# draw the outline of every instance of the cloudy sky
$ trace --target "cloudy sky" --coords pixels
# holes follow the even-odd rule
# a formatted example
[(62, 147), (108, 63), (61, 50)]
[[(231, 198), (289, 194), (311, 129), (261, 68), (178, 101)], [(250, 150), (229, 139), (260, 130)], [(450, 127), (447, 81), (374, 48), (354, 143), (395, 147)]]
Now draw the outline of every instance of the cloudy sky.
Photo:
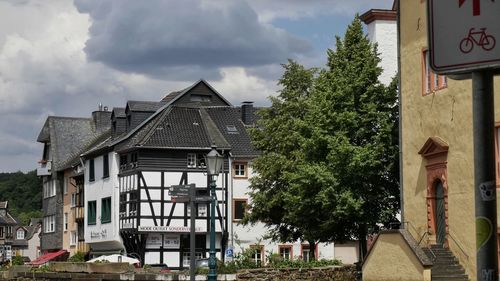
[(25, 171), (35, 169), (42, 152), (42, 145), (36, 142), (36, 138), (48, 115), (87, 117), (101, 103), (110, 107), (124, 106), (127, 100), (160, 100), (166, 93), (184, 88), (201, 78), (205, 79), (232, 103), (238, 106), (242, 100), (253, 100), (258, 105), (266, 105), (268, 96), (276, 93), (276, 82), (281, 74), (281, 64), (291, 57), (308, 66), (324, 66), (326, 48), (332, 48), (334, 35), (342, 35), (355, 13), (362, 13), (372, 8), (390, 8), (393, 0), (153, 0), (142, 1), (130, 0), (0, 0), (0, 160), (0, 172)]

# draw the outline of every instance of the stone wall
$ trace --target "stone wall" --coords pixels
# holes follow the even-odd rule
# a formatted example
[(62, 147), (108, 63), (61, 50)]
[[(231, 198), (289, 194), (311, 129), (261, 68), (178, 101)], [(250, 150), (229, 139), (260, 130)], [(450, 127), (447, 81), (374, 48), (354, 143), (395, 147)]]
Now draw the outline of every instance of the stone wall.
[[(274, 269), (268, 268), (243, 270), (235, 274), (219, 275), (217, 280), (224, 281), (356, 281), (356, 275), (354, 266), (348, 266), (346, 267), (329, 267), (306, 269)], [(189, 276), (185, 275), (179, 275), (175, 273), (165, 274), (137, 273), (130, 272), (128, 273), (109, 273), (105, 274), (93, 273), (89, 274), (85, 273), (49, 272), (40, 272), (36, 273), (27, 271), (28, 272), (0, 272), (0, 280), (19, 281), (31, 281), (35, 280), (52, 281), (68, 281), (83, 280), (90, 281), (133, 280), (142, 280), (147, 281), (151, 280), (182, 281), (189, 280)], [(195, 280), (199, 281), (206, 280), (206, 276), (201, 275), (197, 275)]]
[(345, 266), (343, 267), (333, 266), (331, 267), (316, 268), (306, 269), (305, 268), (299, 269), (273, 269), (269, 268), (257, 269), (252, 269), (241, 271), (237, 274), (237, 280), (240, 281), (320, 281), (355, 281), (356, 277), (355, 266)]

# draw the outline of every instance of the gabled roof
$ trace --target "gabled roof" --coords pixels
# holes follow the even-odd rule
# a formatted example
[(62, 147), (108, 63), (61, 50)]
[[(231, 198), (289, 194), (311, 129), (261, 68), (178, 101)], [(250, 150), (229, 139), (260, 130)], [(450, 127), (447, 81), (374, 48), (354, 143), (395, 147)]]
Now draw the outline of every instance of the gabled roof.
[(144, 101), (128, 101), (127, 104), (125, 111), (126, 112), (127, 110), (143, 112), (154, 112), (156, 111), (166, 103), (164, 102)]
[(50, 152), (52, 159), (53, 171), (59, 171), (66, 168), (74, 162), (85, 147), (101, 137), (104, 132), (96, 129), (94, 122), (92, 118), (79, 118), (69, 117), (49, 116), (46, 121), (37, 139), (40, 142), (50, 142)]
[(115, 117), (116, 118), (126, 118), (125, 109), (125, 108), (118, 107), (114, 107), (112, 111), (112, 115), (111, 118)]
[[(129, 149), (144, 142), (146, 136), (150, 136), (153, 134), (149, 129), (156, 126), (156, 125), (163, 117), (169, 113), (176, 101), (186, 95), (197, 86), (202, 84), (210, 89), (214, 95), (218, 97), (227, 107), (232, 105), (207, 82), (202, 79), (181, 91), (173, 92), (165, 97), (160, 103), (164, 104), (144, 121), (139, 125), (131, 130), (114, 139), (109, 139), (106, 143), (102, 143), (98, 146), (93, 147), (87, 150), (81, 155), (83, 157), (94, 154), (111, 147), (117, 146), (116, 149), (119, 150)], [(158, 102), (153, 102), (150, 104), (158, 104)], [(130, 107), (129, 102), (126, 106)], [(206, 147), (210, 148), (211, 144)], [(225, 145), (222, 142), (221, 145)]]

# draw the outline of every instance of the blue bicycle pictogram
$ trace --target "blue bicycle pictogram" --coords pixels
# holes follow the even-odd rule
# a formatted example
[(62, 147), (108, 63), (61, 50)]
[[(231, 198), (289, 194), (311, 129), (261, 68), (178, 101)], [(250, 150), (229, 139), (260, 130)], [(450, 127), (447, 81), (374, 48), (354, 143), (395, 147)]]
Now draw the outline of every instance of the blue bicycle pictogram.
[(459, 47), (462, 53), (468, 53), (472, 51), (474, 45), (481, 46), (485, 51), (489, 51), (493, 49), (496, 45), (496, 41), (493, 36), (486, 33), (486, 28), (480, 28), (480, 31), (475, 31), (475, 28), (470, 28), (469, 32), (467, 37), (461, 40)]

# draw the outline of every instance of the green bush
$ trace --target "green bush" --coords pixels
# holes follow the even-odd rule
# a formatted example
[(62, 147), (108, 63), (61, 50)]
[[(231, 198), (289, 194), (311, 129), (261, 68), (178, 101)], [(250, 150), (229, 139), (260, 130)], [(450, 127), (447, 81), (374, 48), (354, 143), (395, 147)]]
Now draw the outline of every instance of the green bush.
[(12, 259), (12, 265), (24, 265), (24, 261), (22, 257), (20, 256), (13, 256)]
[(70, 262), (85, 262), (85, 253), (79, 251), (76, 253), (67, 260)]

